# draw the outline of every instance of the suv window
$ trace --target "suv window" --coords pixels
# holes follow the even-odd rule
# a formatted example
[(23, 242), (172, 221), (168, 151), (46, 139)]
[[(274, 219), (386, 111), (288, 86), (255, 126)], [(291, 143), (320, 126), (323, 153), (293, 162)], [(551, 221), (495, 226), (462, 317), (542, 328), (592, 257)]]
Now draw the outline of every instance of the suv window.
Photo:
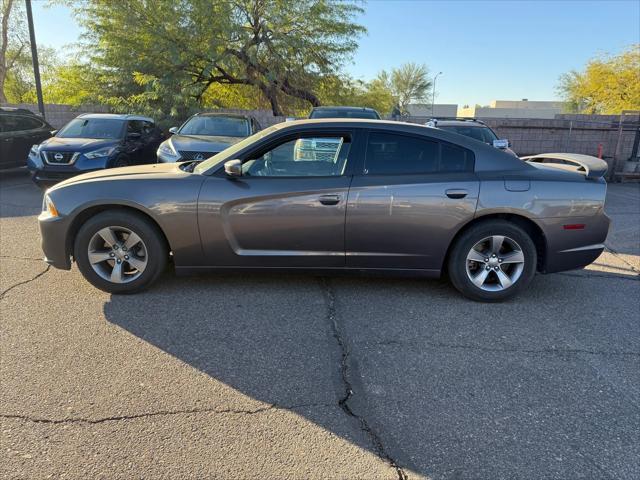
[(0, 131), (7, 132), (21, 131), (38, 129), (43, 126), (43, 122), (36, 118), (17, 115), (2, 115), (0, 118)]
[(390, 133), (379, 133), (373, 132), (369, 136), (365, 161), (365, 173), (371, 175), (423, 174), (449, 172), (468, 172), (473, 171), (473, 153), (463, 148), (450, 144), (438, 141)]
[(307, 137), (290, 140), (250, 160), (243, 164), (243, 175), (250, 176), (275, 177), (333, 176), (343, 175), (350, 146), (349, 138), (341, 136), (324, 136), (322, 137)]
[(123, 127), (123, 120), (106, 118), (84, 118), (80, 117), (73, 120), (66, 125), (58, 132), (56, 136), (62, 138), (85, 138), (108, 139), (116, 139), (121, 138)]
[(330, 109), (325, 108), (321, 109), (315, 109), (311, 111), (309, 118), (313, 119), (334, 118), (347, 118), (370, 119), (380, 119), (379, 114), (373, 110), (366, 110), (356, 109), (352, 110), (342, 109)]
[(481, 141), (490, 145), (492, 145), (494, 140), (499, 139), (489, 127), (473, 126), (448, 126), (444, 125), (446, 126), (437, 127), (446, 131), (450, 131), (456, 133)]

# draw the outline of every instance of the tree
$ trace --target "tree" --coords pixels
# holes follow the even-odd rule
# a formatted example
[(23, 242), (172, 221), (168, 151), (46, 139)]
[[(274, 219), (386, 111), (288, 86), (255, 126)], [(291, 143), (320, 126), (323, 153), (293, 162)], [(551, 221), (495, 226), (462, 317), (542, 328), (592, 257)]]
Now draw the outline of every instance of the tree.
[(336, 73), (357, 47), (356, 38), (366, 30), (352, 20), (362, 9), (351, 1), (325, 0), (194, 0), (190, 1), (158, 0), (147, 2), (136, 0), (95, 0), (76, 4), (76, 12), (85, 28), (88, 41), (89, 62), (108, 82), (110, 89), (102, 93), (101, 100), (117, 109), (135, 107), (178, 114), (203, 105), (204, 101), (224, 104), (224, 100), (213, 97), (217, 91), (225, 94), (245, 92), (265, 100), (275, 115), (282, 115), (302, 102), (314, 106), (321, 102), (313, 91), (324, 76)]
[(573, 71), (561, 76), (558, 90), (568, 104), (571, 111), (592, 114), (619, 114), (623, 110), (640, 110), (640, 44), (632, 46), (621, 54), (613, 56), (604, 56), (590, 60), (583, 72)]
[(8, 100), (5, 91), (5, 84), (9, 73), (14, 67), (24, 56), (29, 47), (29, 43), (21, 4), (16, 3), (15, 0), (1, 0), (0, 7), (0, 75), (0, 103), (7, 103)]
[(425, 100), (428, 92), (432, 88), (432, 83), (428, 76), (428, 70), (426, 66), (410, 62), (402, 65), (398, 68), (395, 68), (389, 73), (384, 70), (380, 72), (374, 82), (387, 87), (392, 93), (402, 113), (407, 113), (407, 106), (412, 102)]

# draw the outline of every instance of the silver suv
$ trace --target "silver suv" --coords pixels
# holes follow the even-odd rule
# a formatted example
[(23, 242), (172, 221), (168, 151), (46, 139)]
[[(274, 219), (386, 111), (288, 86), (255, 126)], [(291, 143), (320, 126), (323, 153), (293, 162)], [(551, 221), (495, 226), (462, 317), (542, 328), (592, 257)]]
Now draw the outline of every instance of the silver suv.
[(475, 118), (447, 117), (433, 118), (426, 122), (426, 126), (440, 129), (463, 135), (493, 146), (499, 149), (504, 150), (516, 156), (518, 155), (510, 148), (511, 145), (508, 139), (500, 139), (492, 129), (483, 122)]

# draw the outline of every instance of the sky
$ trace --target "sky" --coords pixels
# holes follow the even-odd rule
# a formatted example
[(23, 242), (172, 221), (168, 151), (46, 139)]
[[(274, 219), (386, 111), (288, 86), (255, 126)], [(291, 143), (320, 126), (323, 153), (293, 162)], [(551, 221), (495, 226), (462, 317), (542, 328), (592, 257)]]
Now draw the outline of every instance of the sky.
[[(370, 80), (382, 69), (389, 70), (406, 62), (425, 63), (432, 75), (442, 71), (436, 82), (436, 103), (477, 104), (487, 105), (492, 100), (555, 100), (558, 96), (556, 89), (560, 75), (574, 69), (582, 69), (588, 60), (600, 54), (618, 53), (633, 43), (640, 43), (640, 0), (605, 0), (595, 1), (573, 0), (555, 1), (549, 0), (527, 1), (503, 0), (494, 1), (436, 0), (370, 0), (364, 4), (365, 13), (356, 19), (369, 30), (359, 41), (359, 47), (350, 64), (345, 65), (345, 70), (357, 79)], [(55, 47), (62, 57), (72, 51), (71, 45), (83, 35), (70, 10), (63, 6), (48, 6), (44, 0), (33, 0), (33, 10), (37, 44)]]

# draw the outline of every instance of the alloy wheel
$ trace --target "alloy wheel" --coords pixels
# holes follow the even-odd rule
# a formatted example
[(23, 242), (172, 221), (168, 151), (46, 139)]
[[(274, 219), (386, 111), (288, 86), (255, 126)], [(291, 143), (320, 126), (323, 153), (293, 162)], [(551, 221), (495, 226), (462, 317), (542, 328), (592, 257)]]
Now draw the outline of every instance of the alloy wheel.
[(89, 262), (94, 271), (102, 278), (113, 283), (128, 283), (140, 277), (146, 268), (148, 263), (147, 249), (140, 236), (128, 228), (117, 226), (110, 226), (101, 229), (94, 234), (89, 242), (87, 255)]
[(469, 252), (466, 258), (466, 271), (469, 278), (475, 286), (485, 291), (502, 291), (509, 288), (518, 281), (524, 269), (525, 261), (524, 253), (518, 243), (506, 236), (495, 235), (484, 238), (475, 244)]

